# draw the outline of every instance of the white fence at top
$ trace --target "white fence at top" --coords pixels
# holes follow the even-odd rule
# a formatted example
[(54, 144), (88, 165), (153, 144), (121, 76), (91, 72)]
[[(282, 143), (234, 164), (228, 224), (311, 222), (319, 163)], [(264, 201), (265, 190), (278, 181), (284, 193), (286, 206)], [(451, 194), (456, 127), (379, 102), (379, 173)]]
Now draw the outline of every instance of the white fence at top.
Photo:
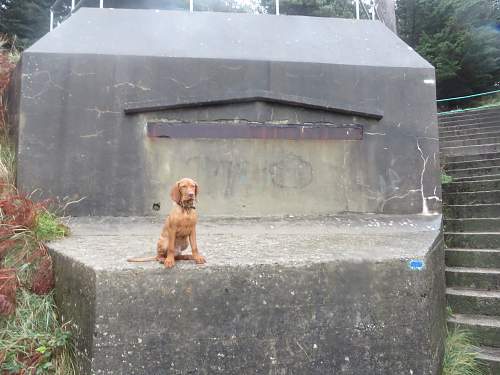
[[(51, 31), (66, 19), (71, 16), (71, 14), (81, 7), (86, 5), (87, 0), (81, 0), (77, 2), (73, 0), (68, 4), (68, 0), (56, 0), (50, 9), (50, 24), (49, 29)], [(367, 19), (379, 20), (387, 24), (379, 11), (379, 5), (384, 2), (380, 0), (351, 0), (351, 3), (354, 9), (355, 18), (359, 20), (363, 14)], [(280, 16), (280, 0), (274, 0), (275, 4), (275, 14)], [(189, 12), (195, 12), (195, 0), (189, 0)], [(107, 8), (105, 0), (99, 0), (98, 8)], [(54, 19), (57, 12), (59, 15), (58, 20)], [(389, 24), (388, 27), (392, 28)]]

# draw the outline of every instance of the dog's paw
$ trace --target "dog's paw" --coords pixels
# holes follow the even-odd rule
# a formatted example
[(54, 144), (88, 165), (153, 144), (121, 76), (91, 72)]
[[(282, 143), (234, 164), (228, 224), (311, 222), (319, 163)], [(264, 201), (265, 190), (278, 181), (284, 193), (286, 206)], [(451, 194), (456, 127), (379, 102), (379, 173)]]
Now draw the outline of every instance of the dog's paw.
[(194, 260), (196, 264), (202, 264), (206, 263), (206, 261), (205, 257), (204, 257), (200, 255), (199, 255), (195, 257), (194, 256)]
[(172, 268), (175, 264), (175, 260), (167, 257), (164, 262), (164, 266), (167, 268)]

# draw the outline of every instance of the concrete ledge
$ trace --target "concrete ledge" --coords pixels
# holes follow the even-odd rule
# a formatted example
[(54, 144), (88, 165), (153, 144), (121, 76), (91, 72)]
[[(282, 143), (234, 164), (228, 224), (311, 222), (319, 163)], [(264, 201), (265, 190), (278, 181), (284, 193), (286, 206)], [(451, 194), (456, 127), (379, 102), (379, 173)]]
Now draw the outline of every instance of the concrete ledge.
[(138, 218), (79, 218), (70, 223), (75, 234), (70, 238), (51, 244), (56, 273), (56, 298), (64, 319), (72, 321), (77, 332), (78, 357), (82, 374), (360, 374), (438, 374), (441, 361), (444, 318), (444, 260), (440, 230), (441, 216), (345, 216), (335, 217), (271, 219), (201, 219), (198, 229), (200, 250), (208, 259), (207, 265), (199, 266), (182, 261), (171, 271), (156, 263), (131, 264), (125, 261), (127, 257), (154, 254), (154, 247), (161, 225), (156, 219)]

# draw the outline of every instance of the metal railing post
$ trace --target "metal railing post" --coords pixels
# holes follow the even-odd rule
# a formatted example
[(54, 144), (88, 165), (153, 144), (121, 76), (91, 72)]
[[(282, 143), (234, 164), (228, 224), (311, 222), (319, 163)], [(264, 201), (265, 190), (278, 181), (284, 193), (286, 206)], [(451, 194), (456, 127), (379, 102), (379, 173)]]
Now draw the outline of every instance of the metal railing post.
[(277, 15), (281, 14), (280, 13), (279, 0), (275, 0), (276, 14)]
[(50, 11), (50, 20), (49, 31), (52, 31), (53, 29), (54, 13), (52, 9)]
[(100, 4), (99, 7), (102, 8), (104, 7), (104, 0), (100, 0)]
[(359, 20), (360, 18), (360, 14), (359, 1), (361, 0), (355, 0), (356, 12), (356, 19)]
[(71, 11), (73, 11), (75, 7), (75, 0), (71, 0)]
[(189, 0), (189, 6), (190, 12), (193, 12), (194, 10), (194, 0)]

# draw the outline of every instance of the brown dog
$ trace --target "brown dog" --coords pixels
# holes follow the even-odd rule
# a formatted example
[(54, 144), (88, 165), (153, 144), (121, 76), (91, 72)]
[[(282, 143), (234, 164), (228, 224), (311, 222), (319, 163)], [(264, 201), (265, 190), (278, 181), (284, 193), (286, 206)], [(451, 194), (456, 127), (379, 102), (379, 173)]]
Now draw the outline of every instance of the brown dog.
[[(206, 262), (205, 258), (199, 254), (196, 238), (196, 231), (197, 215), (195, 209), (194, 204), (199, 192), (199, 188), (195, 181), (189, 178), (183, 178), (174, 184), (171, 190), (170, 195), (174, 205), (165, 221), (160, 237), (157, 244), (157, 257), (127, 259), (131, 262), (141, 262), (157, 260), (163, 263), (165, 267), (170, 268), (174, 266), (176, 260), (193, 260), (198, 264), (202, 264)], [(188, 247), (188, 243), (191, 245), (192, 255), (182, 255), (182, 251)]]

